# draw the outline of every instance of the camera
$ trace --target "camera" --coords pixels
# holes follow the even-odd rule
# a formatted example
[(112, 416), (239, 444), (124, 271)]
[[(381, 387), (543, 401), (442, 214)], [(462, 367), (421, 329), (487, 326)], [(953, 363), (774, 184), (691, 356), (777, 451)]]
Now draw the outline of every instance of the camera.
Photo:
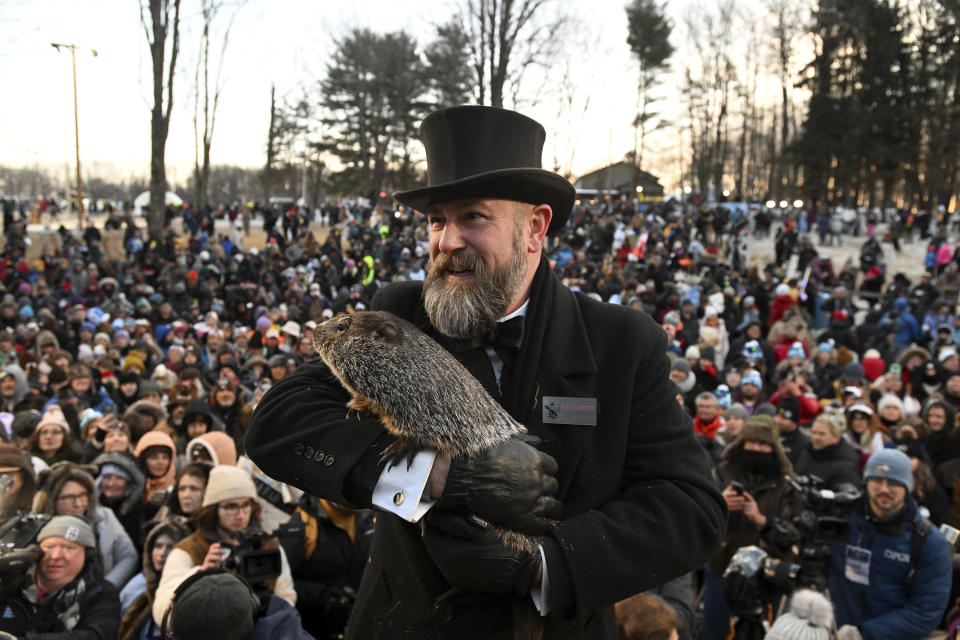
[(279, 548), (267, 549), (263, 548), (264, 544), (275, 537), (256, 527), (249, 527), (236, 534), (239, 542), (235, 544), (221, 543), (221, 547), (227, 551), (228, 555), (223, 564), (223, 568), (235, 572), (256, 588), (257, 584), (264, 584), (269, 580), (277, 578), (281, 572), (281, 557)]
[(741, 548), (735, 553), (723, 575), (724, 591), (732, 611), (738, 616), (755, 620), (762, 616), (767, 604), (800, 588), (812, 588), (821, 592), (826, 589), (825, 563), (829, 559), (831, 546), (849, 542), (850, 524), (839, 516), (860, 498), (860, 492), (854, 486), (844, 486), (835, 491), (824, 488), (822, 480), (814, 475), (787, 479), (790, 490), (802, 497), (803, 511), (790, 520), (771, 519), (771, 529), (765, 534), (766, 550), (754, 546)]
[(0, 527), (0, 602), (5, 602), (17, 592), (28, 574), (27, 570), (37, 562), (44, 553), (35, 542), (36, 536), (52, 516), (45, 514), (22, 513), (10, 519)]

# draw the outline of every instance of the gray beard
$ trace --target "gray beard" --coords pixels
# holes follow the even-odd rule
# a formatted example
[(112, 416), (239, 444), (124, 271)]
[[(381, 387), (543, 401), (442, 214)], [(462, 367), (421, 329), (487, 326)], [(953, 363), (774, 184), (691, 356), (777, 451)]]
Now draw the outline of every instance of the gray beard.
[[(513, 243), (513, 256), (509, 265), (491, 271), (483, 258), (458, 252), (446, 255), (441, 254), (431, 265), (424, 282), (423, 292), (425, 308), (432, 324), (442, 335), (462, 339), (468, 339), (480, 336), (493, 328), (498, 320), (505, 315), (510, 303), (522, 286), (526, 273), (521, 234), (515, 232)], [(452, 283), (445, 278), (446, 272), (464, 269), (472, 270), (474, 277), (473, 281), (464, 283)]]

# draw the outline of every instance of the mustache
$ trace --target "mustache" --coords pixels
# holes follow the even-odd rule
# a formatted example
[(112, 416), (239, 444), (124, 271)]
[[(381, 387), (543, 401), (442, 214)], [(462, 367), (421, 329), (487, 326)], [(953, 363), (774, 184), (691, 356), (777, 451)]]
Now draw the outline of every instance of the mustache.
[(480, 262), (480, 258), (475, 255), (470, 255), (459, 252), (446, 254), (440, 253), (432, 263), (431, 269), (436, 275), (440, 275), (455, 271), (464, 271), (475, 270)]

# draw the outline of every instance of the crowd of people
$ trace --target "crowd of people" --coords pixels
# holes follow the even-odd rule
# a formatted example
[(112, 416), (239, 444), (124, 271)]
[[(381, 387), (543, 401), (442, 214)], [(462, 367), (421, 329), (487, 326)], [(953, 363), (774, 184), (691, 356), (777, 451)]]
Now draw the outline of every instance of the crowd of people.
[[(244, 435), (258, 402), (269, 388), (315, 357), (311, 334), (323, 320), (369, 308), (373, 295), (387, 282), (423, 279), (428, 269), (428, 223), (411, 209), (394, 210), (324, 207), (330, 231), (318, 239), (303, 209), (265, 213), (263, 248), (250, 246), (244, 233), (216, 233), (218, 216), (249, 221), (249, 211), (169, 209), (163, 239), (150, 240), (134, 218), (108, 213), (105, 222), (74, 232), (63, 228), (30, 238), (23, 217), (4, 216), (6, 244), (0, 266), (0, 476), (2, 540), (16, 550), (37, 544), (43, 555), (34, 565), (0, 572), (0, 630), (21, 638), (29, 633), (63, 633), (55, 637), (158, 638), (171, 629), (182, 639), (215, 630), (227, 637), (338, 638), (344, 630), (369, 552), (375, 512), (316, 498), (269, 477), (244, 454)], [(765, 265), (750, 257), (751, 218), (724, 210), (622, 201), (576, 208), (566, 229), (547, 248), (551, 266), (567, 287), (602, 301), (644, 310), (666, 331), (676, 393), (712, 463), (731, 516), (722, 548), (702, 571), (617, 605), (622, 627), (638, 638), (754, 637), (772, 617), (746, 612), (728, 588), (731, 560), (752, 544), (781, 555), (792, 522), (809, 508), (805, 477), (840, 495), (862, 495), (845, 514), (853, 537), (823, 560), (820, 586), (829, 585), (834, 609), (827, 615), (801, 598), (781, 620), (803, 619), (814, 631), (857, 628), (864, 638), (920, 638), (953, 620), (946, 615), (952, 583), (949, 549), (937, 527), (960, 526), (960, 314), (956, 314), (960, 260), (942, 232), (930, 234), (932, 262), (918, 278), (886, 273), (881, 243), (870, 239), (858, 263), (833, 264), (815, 250), (812, 211), (775, 222), (777, 259)], [(334, 465), (333, 454), (310, 451), (317, 465)], [(782, 635), (787, 624), (778, 620), (768, 638), (815, 637)]]

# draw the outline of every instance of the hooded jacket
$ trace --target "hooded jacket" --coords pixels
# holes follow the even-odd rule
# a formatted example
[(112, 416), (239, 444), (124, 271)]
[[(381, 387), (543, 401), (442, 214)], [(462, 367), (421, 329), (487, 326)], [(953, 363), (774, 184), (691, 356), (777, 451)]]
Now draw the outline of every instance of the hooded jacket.
[(12, 364), (3, 367), (3, 375), (13, 375), (16, 381), (16, 387), (13, 396), (9, 398), (5, 397), (0, 397), (0, 411), (11, 413), (15, 413), (17, 406), (26, 396), (29, 390), (29, 386), (24, 371), (19, 365)]
[(91, 472), (96, 472), (95, 468), (77, 465), (69, 462), (59, 462), (38, 477), (40, 488), (34, 500), (34, 511), (40, 513), (56, 514), (56, 498), (62, 490), (65, 483), (69, 480), (78, 482), (84, 485), (90, 496), (87, 510), (85, 516), (94, 523), (102, 565), (104, 578), (119, 589), (136, 571), (138, 561), (137, 552), (128, 534), (112, 510), (99, 504), (97, 488)]
[[(157, 586), (160, 580), (160, 574), (155, 571), (151, 557), (152, 549), (157, 538), (162, 535), (169, 535), (175, 544), (190, 535), (191, 531), (185, 520), (179, 517), (174, 517), (153, 527), (146, 536), (142, 556), (142, 571), (125, 586), (120, 595), (121, 603), (130, 601), (124, 612), (117, 638), (119, 640), (133, 640), (138, 637), (145, 625), (154, 624), (151, 614), (151, 610)], [(138, 593), (130, 593), (138, 587), (142, 588)]]
[(236, 447), (233, 438), (223, 432), (217, 431), (213, 431), (201, 435), (189, 441), (184, 452), (189, 460), (190, 453), (195, 445), (199, 445), (203, 447), (210, 456), (213, 466), (221, 465), (236, 466), (237, 462), (237, 456)]
[(170, 456), (170, 462), (164, 475), (157, 478), (147, 477), (143, 496), (145, 500), (149, 501), (152, 495), (158, 491), (167, 491), (173, 486), (176, 474), (176, 449), (174, 443), (168, 435), (160, 431), (149, 431), (140, 438), (134, 450), (134, 455), (145, 465), (145, 461), (140, 457), (148, 447), (158, 446), (166, 448)]
[(127, 492), (124, 497), (110, 503), (104, 499), (98, 482), (98, 488), (101, 504), (113, 510), (136, 547), (141, 535), (141, 523), (143, 516), (143, 507), (142, 496), (145, 484), (145, 477), (134, 457), (130, 454), (117, 452), (108, 452), (98, 456), (92, 463), (102, 472), (103, 465), (108, 463), (116, 465), (124, 470), (132, 478), (128, 483)]

